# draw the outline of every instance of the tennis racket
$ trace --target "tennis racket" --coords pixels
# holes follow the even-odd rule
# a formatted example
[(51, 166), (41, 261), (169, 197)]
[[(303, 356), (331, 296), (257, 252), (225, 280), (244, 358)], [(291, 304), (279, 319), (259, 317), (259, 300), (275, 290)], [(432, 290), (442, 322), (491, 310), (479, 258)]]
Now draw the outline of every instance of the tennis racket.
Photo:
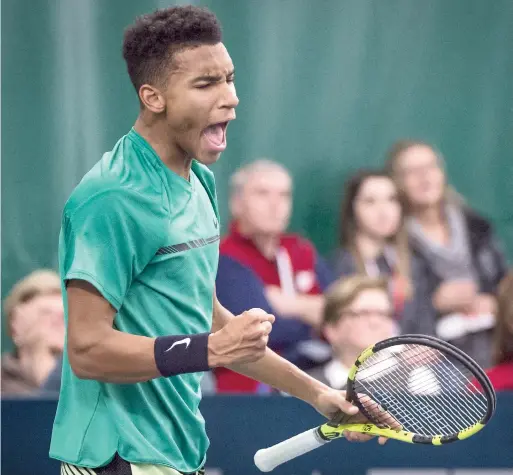
[[(440, 445), (468, 438), (482, 429), (493, 415), (496, 405), (496, 394), (486, 374), (469, 356), (457, 348), (436, 338), (422, 335), (404, 335), (384, 340), (364, 350), (360, 355), (349, 372), (346, 391), (347, 398), (361, 410), (357, 416), (348, 416), (341, 413), (332, 420), (273, 446), (256, 452), (254, 459), (256, 465), (262, 472), (269, 472), (279, 465), (343, 436), (344, 430), (386, 437), (409, 443)], [(362, 415), (369, 419), (364, 422), (357, 422)]]

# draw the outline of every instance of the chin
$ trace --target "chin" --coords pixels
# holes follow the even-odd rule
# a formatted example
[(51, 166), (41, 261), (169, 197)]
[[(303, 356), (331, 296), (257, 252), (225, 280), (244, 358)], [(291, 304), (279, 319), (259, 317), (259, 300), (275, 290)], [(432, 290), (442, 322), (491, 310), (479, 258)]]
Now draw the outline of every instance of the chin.
[(276, 226), (270, 227), (264, 227), (266, 226), (262, 227), (263, 232), (261, 233), (270, 236), (279, 236), (285, 233), (285, 229), (282, 227), (274, 227)]
[(202, 164), (207, 166), (213, 164), (217, 162), (221, 156), (221, 152), (213, 154), (201, 154), (196, 157), (196, 160)]
[(397, 233), (398, 229), (395, 227), (393, 228), (389, 228), (376, 230), (376, 236), (380, 239), (391, 239)]
[(442, 197), (438, 192), (434, 191), (430, 192), (428, 192), (420, 196), (418, 200), (419, 204), (425, 207), (429, 207), (434, 206), (441, 202), (442, 198)]

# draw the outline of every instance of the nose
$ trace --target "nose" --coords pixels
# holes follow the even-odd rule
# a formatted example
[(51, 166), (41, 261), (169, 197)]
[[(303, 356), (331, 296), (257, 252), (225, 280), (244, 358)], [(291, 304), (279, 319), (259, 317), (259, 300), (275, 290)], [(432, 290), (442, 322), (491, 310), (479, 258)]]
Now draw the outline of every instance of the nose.
[(235, 87), (236, 86), (232, 83), (228, 83), (225, 92), (222, 103), (222, 108), (231, 109), (235, 109), (239, 103), (239, 99), (238, 99)]

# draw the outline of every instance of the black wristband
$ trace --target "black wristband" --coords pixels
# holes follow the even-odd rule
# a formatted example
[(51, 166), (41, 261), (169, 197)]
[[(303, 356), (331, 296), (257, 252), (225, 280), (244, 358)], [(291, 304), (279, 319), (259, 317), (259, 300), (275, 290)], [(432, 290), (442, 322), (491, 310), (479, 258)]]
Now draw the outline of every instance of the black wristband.
[(171, 336), (165, 336), (156, 338), (154, 348), (155, 361), (158, 369), (161, 374), (166, 377), (186, 373), (202, 372), (210, 369), (208, 365), (208, 338), (211, 333), (203, 333), (202, 334)]

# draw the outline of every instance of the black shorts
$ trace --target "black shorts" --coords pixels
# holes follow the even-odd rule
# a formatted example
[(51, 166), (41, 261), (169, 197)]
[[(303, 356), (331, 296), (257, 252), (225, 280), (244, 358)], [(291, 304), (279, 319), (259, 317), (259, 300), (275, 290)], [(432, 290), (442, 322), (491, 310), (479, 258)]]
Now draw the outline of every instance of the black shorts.
[(159, 465), (141, 464), (131, 464), (120, 457), (117, 453), (114, 458), (108, 465), (94, 469), (81, 467), (66, 463), (61, 463), (61, 468), (60, 475), (144, 475), (146, 474), (151, 475), (205, 475), (205, 470), (201, 469), (195, 472), (185, 474), (169, 467)]

